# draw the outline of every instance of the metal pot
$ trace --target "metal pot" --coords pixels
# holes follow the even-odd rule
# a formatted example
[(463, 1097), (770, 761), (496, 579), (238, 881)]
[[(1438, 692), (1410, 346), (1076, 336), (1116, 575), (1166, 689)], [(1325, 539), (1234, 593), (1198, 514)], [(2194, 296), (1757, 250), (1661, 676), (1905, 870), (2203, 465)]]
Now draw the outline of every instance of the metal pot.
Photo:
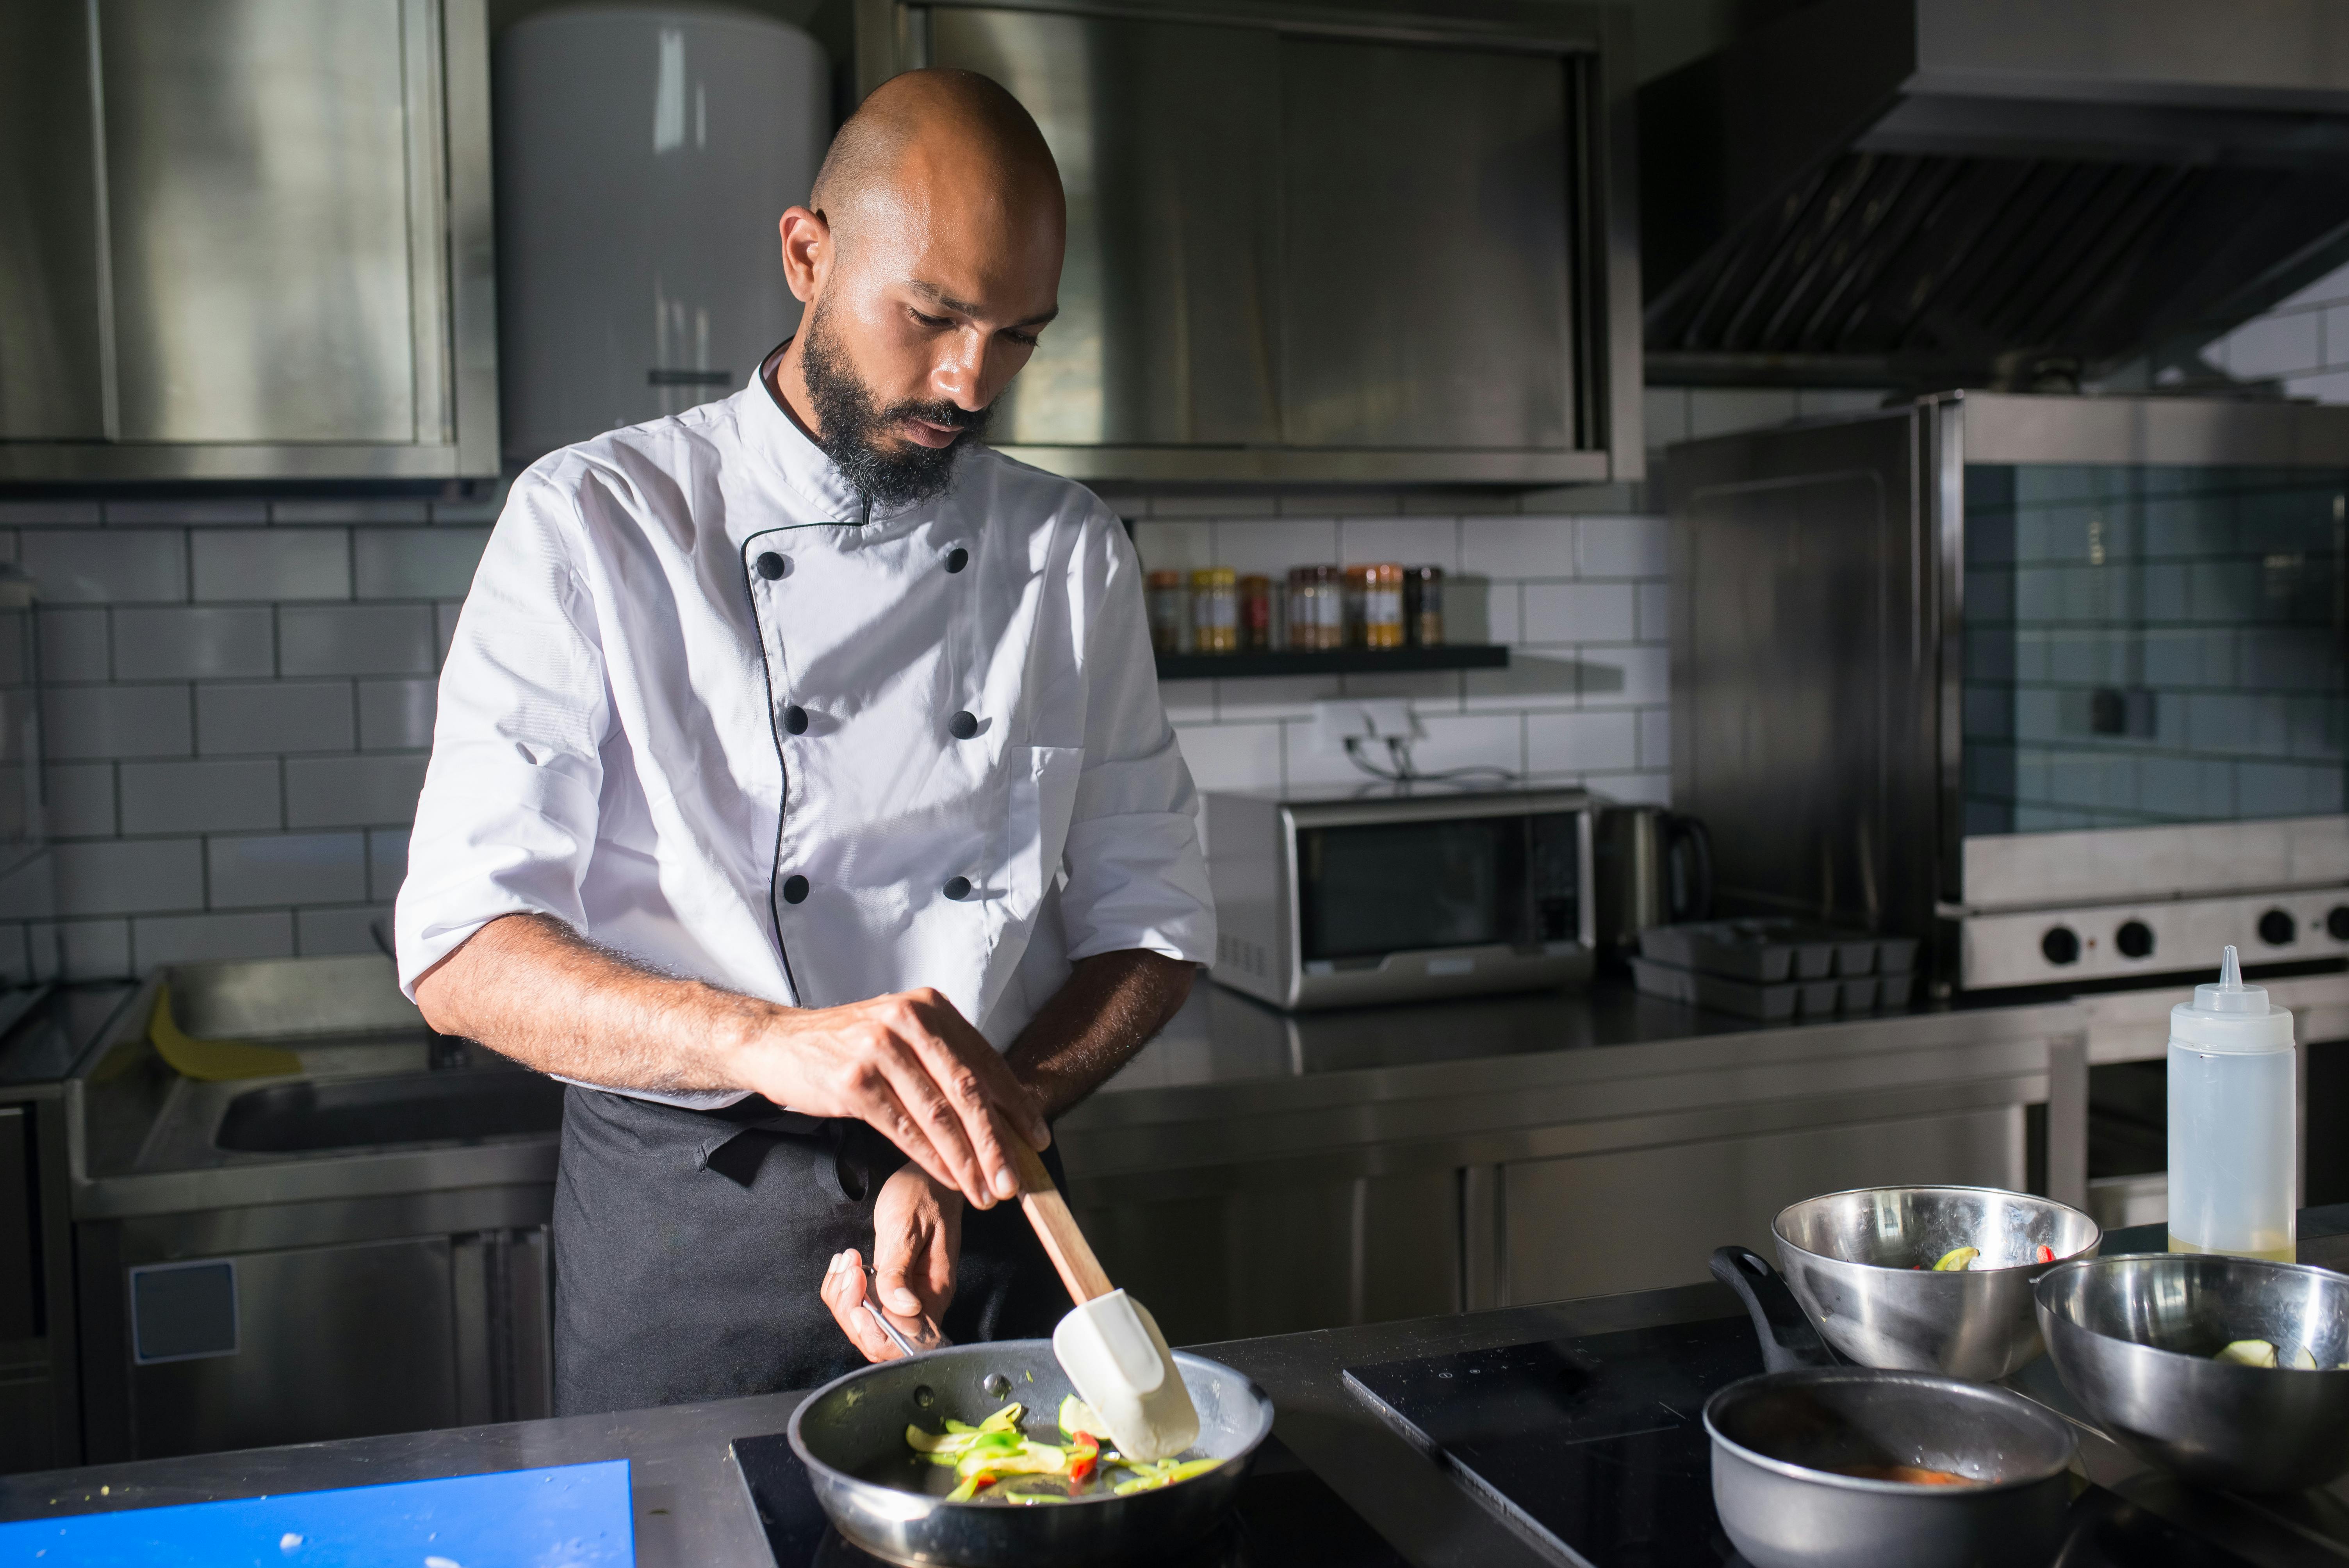
[[(2149, 1253), (2078, 1263), (2049, 1272), (2037, 1285), (2037, 1312), (2064, 1385), (2099, 1428), (2150, 1463), (2198, 1483), (2254, 1493), (2295, 1491), (2325, 1484), (2349, 1468), (2349, 1278), (2326, 1269), (2220, 1255)], [(2251, 1367), (2210, 1359), (2228, 1342), (2264, 1338), (2282, 1348), (2306, 1346), (2323, 1370)]]
[(1230, 1511), (1255, 1450), (1272, 1429), (1270, 1399), (1248, 1377), (1223, 1365), (1177, 1351), (1174, 1358), (1200, 1416), (1199, 1454), (1225, 1459), (1223, 1466), (1185, 1482), (1126, 1496), (1099, 1495), (1047, 1506), (956, 1503), (920, 1490), (927, 1471), (911, 1454), (903, 1434), (910, 1423), (936, 1431), (947, 1417), (974, 1424), (1014, 1398), (1047, 1419), (1072, 1389), (1047, 1339), (966, 1345), (867, 1367), (817, 1389), (794, 1411), (788, 1427), (789, 1443), (807, 1470), (814, 1495), (842, 1536), (869, 1553), (895, 1563), (974, 1568), (1052, 1568), (1061, 1564), (1140, 1562), (1177, 1553), (1210, 1533)]
[[(1702, 1418), (1711, 1441), (1713, 1495), (1723, 1530), (1754, 1568), (2038, 1568), (2053, 1559), (2065, 1538), (2074, 1438), (2061, 1418), (2017, 1394), (1936, 1374), (1839, 1367), (1776, 1271), (1749, 1249), (1724, 1246), (1713, 1254), (1712, 1271), (1744, 1299), (1761, 1339), (1765, 1372), (1720, 1389), (1706, 1401)], [(1929, 1485), (1850, 1474), (1853, 1468), (1909, 1466), (1962, 1474), (1975, 1485)]]
[[(1825, 1195), (1790, 1205), (1773, 1222), (1776, 1250), (1788, 1284), (1823, 1336), (1843, 1356), (1866, 1367), (1933, 1372), (1974, 1381), (1995, 1381), (2035, 1359), (2044, 1350), (2033, 1295), (2033, 1283), (2054, 1264), (2095, 1253), (2101, 1230), (2087, 1213), (2044, 1198), (1985, 1187), (1871, 1187)], [(1916, 1268), (1966, 1244), (2007, 1265), (1944, 1274)], [(2055, 1254), (2051, 1264), (2033, 1262), (2041, 1244)]]

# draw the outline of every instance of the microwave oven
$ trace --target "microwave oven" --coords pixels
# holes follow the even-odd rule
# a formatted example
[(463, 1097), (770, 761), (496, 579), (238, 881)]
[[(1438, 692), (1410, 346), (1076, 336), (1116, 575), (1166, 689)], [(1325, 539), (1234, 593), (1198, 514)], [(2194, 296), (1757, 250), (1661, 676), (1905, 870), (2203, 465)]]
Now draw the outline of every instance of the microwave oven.
[(2230, 943), (2251, 966), (2349, 955), (2349, 407), (2279, 401), (1962, 392), (1930, 396), (1875, 411), (1672, 446), (1663, 469), (1672, 536), (1672, 802), (1710, 826), (1721, 905), (1924, 937), (1935, 995), (2212, 971)]
[(1291, 1010), (1567, 986), (1587, 982), (1594, 966), (1593, 798), (1583, 790), (1464, 789), (1421, 782), (1328, 792), (1206, 792), (1206, 854), (1220, 932), (1212, 978), (1239, 992)]

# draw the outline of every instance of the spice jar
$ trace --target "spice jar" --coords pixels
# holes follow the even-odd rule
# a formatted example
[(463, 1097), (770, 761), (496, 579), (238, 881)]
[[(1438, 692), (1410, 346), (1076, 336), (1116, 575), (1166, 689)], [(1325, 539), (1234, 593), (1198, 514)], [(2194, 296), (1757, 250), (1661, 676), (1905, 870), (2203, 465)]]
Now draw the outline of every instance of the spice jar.
[(1273, 645), (1273, 597), (1269, 578), (1253, 574), (1240, 578), (1238, 583), (1240, 645), (1243, 650), (1252, 652), (1266, 651)]
[(1350, 648), (1364, 646), (1364, 604), (1369, 567), (1361, 565), (1351, 565), (1342, 568), (1342, 635), (1339, 645)]
[(1444, 572), (1440, 566), (1423, 565), (1403, 569), (1404, 616), (1407, 645), (1438, 647), (1444, 644)]
[(1342, 607), (1336, 567), (1324, 565), (1293, 567), (1289, 573), (1288, 645), (1295, 649), (1319, 650), (1342, 646)]
[(1362, 567), (1362, 646), (1376, 649), (1401, 648), (1406, 644), (1403, 598), (1404, 569), (1396, 563), (1377, 563)]
[(1146, 576), (1146, 605), (1153, 653), (1166, 655), (1183, 651), (1185, 624), (1189, 615), (1182, 573), (1171, 570), (1153, 570)]
[(1194, 571), (1190, 577), (1192, 651), (1203, 654), (1236, 653), (1238, 646), (1238, 601), (1237, 574), (1230, 567), (1212, 567)]

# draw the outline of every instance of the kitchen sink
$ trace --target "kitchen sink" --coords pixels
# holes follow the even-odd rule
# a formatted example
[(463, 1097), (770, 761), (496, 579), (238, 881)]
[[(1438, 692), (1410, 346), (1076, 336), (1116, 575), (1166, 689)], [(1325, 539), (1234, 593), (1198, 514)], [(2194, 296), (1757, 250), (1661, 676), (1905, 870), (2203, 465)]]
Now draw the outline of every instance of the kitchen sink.
[(229, 1102), (213, 1140), (218, 1149), (241, 1152), (280, 1153), (549, 1133), (561, 1128), (564, 1086), (554, 1079), (522, 1070), (471, 1070), (285, 1083), (243, 1092)]

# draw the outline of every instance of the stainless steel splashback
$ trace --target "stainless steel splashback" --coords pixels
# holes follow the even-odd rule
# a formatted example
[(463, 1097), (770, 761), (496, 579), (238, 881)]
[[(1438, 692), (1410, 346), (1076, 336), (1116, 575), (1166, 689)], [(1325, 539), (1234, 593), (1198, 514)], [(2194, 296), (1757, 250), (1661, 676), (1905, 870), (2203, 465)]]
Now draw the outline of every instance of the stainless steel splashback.
[(496, 473), (485, 17), (481, 0), (92, 0), (88, 5), (12, 5), (0, 11), (0, 480), (440, 478)]
[(863, 0), (858, 74), (867, 88), (900, 68), (928, 63), (975, 69), (1003, 82), (1038, 117), (1071, 198), (1061, 316), (999, 409), (992, 439), (1015, 456), (1084, 480), (1550, 482), (1633, 479), (1643, 464), (1621, 16), (1600, 6), (1517, 7), (1348, 4), (1112, 5)]

